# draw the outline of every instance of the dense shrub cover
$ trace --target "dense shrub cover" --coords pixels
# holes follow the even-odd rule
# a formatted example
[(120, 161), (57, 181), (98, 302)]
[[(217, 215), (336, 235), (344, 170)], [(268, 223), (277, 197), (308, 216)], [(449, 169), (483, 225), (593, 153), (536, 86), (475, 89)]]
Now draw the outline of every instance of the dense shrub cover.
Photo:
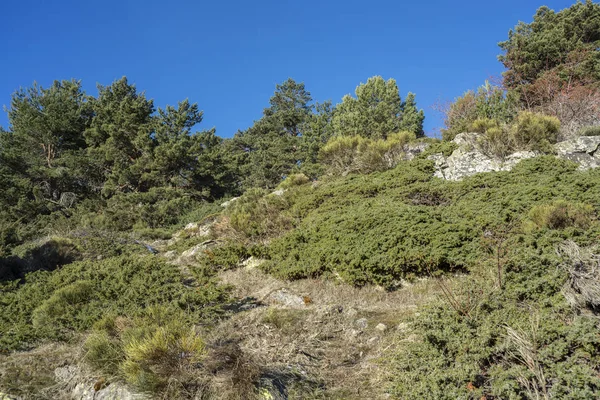
[[(300, 219), (296, 228), (270, 244), (269, 249), (271, 260), (264, 267), (277, 276), (293, 279), (326, 275), (340, 277), (346, 282), (357, 285), (376, 283), (388, 286), (399, 280), (427, 274), (438, 270), (455, 271), (469, 268), (485, 255), (480, 242), (486, 231), (493, 231), (503, 225), (526, 219), (531, 208), (545, 204), (549, 198), (561, 198), (575, 203), (567, 206), (567, 218), (578, 222), (564, 224), (575, 229), (586, 229), (589, 225), (583, 223), (582, 213), (586, 214), (585, 222), (597, 211), (577, 203), (597, 204), (599, 175), (597, 171), (578, 172), (574, 164), (551, 157), (542, 157), (522, 162), (511, 172), (478, 175), (457, 183), (444, 181), (432, 177), (432, 163), (427, 160), (417, 160), (399, 165), (396, 169), (367, 176), (354, 176), (325, 183), (315, 188), (306, 186), (296, 194), (291, 213)], [(544, 223), (544, 229), (557, 229), (556, 223)]]
[(453, 294), (460, 300), (471, 299), (473, 305), (468, 315), (461, 315), (445, 300), (427, 307), (412, 321), (412, 332), (416, 339), (403, 342), (396, 350), (390, 360), (394, 377), (391, 389), (394, 398), (452, 399), (461, 398), (512, 398), (516, 399), (543, 398), (578, 399), (595, 398), (600, 390), (600, 379), (598, 373), (600, 366), (600, 337), (596, 319), (573, 313), (561, 291), (567, 278), (566, 273), (559, 267), (560, 261), (555, 248), (563, 239), (550, 230), (533, 237), (513, 236), (507, 244), (510, 253), (505, 262), (506, 275), (502, 291), (486, 280), (474, 278)]
[[(103, 377), (124, 380), (139, 391), (159, 392), (163, 398), (196, 397), (223, 387), (248, 399), (265, 378), (273, 388), (288, 374), (303, 376), (302, 364), (258, 366), (243, 348), (212, 326), (216, 319), (249, 309), (231, 303), (230, 290), (217, 282), (218, 272), (238, 268), (252, 256), (254, 266), (285, 280), (320, 277), (356, 286), (377, 285), (392, 291), (423, 277), (441, 287), (439, 298), (422, 307), (397, 329), (383, 329), (365, 343), (367, 347), (390, 340), (378, 361), (388, 368), (387, 387), (392, 398), (456, 399), (599, 398), (600, 389), (600, 336), (598, 331), (600, 170), (579, 171), (575, 163), (547, 156), (522, 161), (511, 171), (475, 175), (456, 183), (435, 178), (432, 153), (450, 154), (458, 146), (450, 141), (459, 133), (481, 132), (479, 146), (489, 155), (500, 157), (523, 150), (552, 154), (554, 143), (567, 137), (600, 134), (599, 6), (590, 0), (557, 13), (542, 6), (531, 24), (520, 23), (501, 44), (505, 86), (486, 85), (464, 94), (446, 107), (443, 140), (422, 137), (424, 116), (411, 92), (402, 101), (395, 80), (372, 77), (339, 103), (315, 103), (303, 84), (290, 79), (278, 85), (259, 121), (230, 139), (219, 138), (214, 130), (191, 132), (204, 117), (198, 106), (185, 101), (160, 109), (124, 77), (98, 89), (97, 97), (85, 94), (79, 81), (57, 81), (45, 89), (37, 84), (14, 92), (8, 110), (9, 130), (0, 129), (0, 351), (2, 355), (52, 342), (68, 341), (70, 346), (82, 345), (84, 361)], [(274, 327), (273, 335), (294, 335), (305, 316), (325, 309), (303, 295), (306, 311), (273, 307), (253, 322)], [(353, 318), (343, 304), (323, 313), (330, 318)], [(327, 356), (293, 349), (310, 361), (328, 363)], [(422, 154), (406, 156), (410, 144), (430, 144)], [(0, 367), (0, 384), (22, 373), (17, 368), (4, 375)], [(208, 374), (221, 384), (206, 391)], [(248, 297), (240, 301), (263, 307), (262, 300)], [(333, 332), (355, 337), (356, 329)], [(342, 362), (354, 368), (353, 354)], [(192, 221), (195, 227), (174, 233)], [(190, 258), (180, 254), (193, 247)]]
[(54, 272), (40, 271), (27, 274), (23, 282), (13, 281), (2, 284), (0, 295), (0, 352), (32, 346), (42, 339), (65, 339), (75, 332), (88, 330), (97, 321), (109, 314), (134, 316), (151, 306), (158, 305), (174, 312), (184, 312), (185, 320), (196, 322), (219, 314), (219, 306), (226, 302), (226, 292), (207, 277), (200, 289), (188, 288), (182, 284), (179, 271), (153, 255), (124, 255), (97, 261), (85, 260), (66, 265)]

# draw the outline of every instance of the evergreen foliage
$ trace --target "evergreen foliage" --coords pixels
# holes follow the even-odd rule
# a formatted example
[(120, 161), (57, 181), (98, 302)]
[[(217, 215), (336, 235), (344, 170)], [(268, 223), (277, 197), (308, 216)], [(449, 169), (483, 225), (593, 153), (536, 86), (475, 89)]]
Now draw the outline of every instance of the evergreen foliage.
[(532, 84), (546, 72), (557, 68), (561, 69), (565, 81), (575, 79), (596, 82), (600, 81), (600, 54), (598, 50), (600, 43), (600, 5), (590, 0), (583, 2), (579, 1), (572, 6), (561, 11), (556, 12), (544, 6), (538, 9), (531, 23), (520, 22), (514, 29), (509, 32), (508, 40), (498, 43), (504, 54), (498, 57), (507, 69), (504, 75), (504, 84), (509, 88), (513, 89)]
[(424, 115), (423, 110), (418, 110), (416, 106), (415, 95), (410, 92), (405, 102), (401, 101), (397, 84), (394, 79), (384, 80), (380, 75), (368, 79), (366, 83), (359, 85), (355, 91), (356, 99), (349, 95), (344, 96), (341, 103), (337, 105), (332, 121), (334, 135), (339, 136), (361, 136), (373, 139), (385, 139), (389, 134), (403, 130), (409, 131), (418, 136), (424, 136), (423, 127)]

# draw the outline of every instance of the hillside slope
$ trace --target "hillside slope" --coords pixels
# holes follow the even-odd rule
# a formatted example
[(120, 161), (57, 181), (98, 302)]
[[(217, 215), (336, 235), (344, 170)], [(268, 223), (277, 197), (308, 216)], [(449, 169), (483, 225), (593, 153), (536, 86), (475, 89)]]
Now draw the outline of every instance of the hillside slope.
[[(434, 177), (434, 163), (421, 157), (385, 172), (325, 179), (315, 183), (292, 177), (276, 192), (254, 190), (229, 203), (222, 211), (188, 225), (169, 240), (137, 240), (125, 233), (74, 231), (57, 232), (53, 239), (27, 244), (2, 263), (22, 279), (20, 284), (5, 280), (0, 293), (3, 350), (50, 349), (64, 356), (49, 357), (44, 367), (26, 362), (29, 352), (8, 355), (2, 359), (0, 389), (25, 398), (55, 398), (73, 393), (68, 384), (54, 384), (54, 369), (65, 364), (79, 365), (89, 386), (102, 381), (98, 389), (126, 381), (134, 391), (150, 391), (172, 398), (365, 398), (490, 398), (593, 398), (600, 389), (600, 348), (597, 244), (599, 229), (600, 170), (579, 171), (576, 164), (548, 156), (522, 161), (511, 171), (480, 174), (455, 183)], [(68, 347), (47, 347), (49, 342), (66, 342)]]

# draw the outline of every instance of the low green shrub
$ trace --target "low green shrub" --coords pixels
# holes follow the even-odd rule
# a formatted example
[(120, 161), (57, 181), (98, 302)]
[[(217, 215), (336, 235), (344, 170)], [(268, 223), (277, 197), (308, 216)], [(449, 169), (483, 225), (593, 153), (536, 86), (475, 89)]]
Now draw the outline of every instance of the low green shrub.
[(450, 141), (441, 141), (437, 140), (431, 140), (430, 144), (426, 150), (419, 155), (419, 158), (425, 159), (430, 156), (436, 154), (440, 153), (447, 157), (451, 155), (458, 147), (457, 144)]
[(0, 293), (0, 351), (26, 348), (45, 338), (66, 339), (75, 331), (84, 331), (108, 314), (134, 316), (153, 306), (160, 306), (173, 312), (185, 311), (185, 318), (193, 322), (207, 321), (219, 315), (228, 298), (225, 288), (218, 286), (209, 275), (205, 275), (198, 288), (189, 288), (182, 283), (179, 271), (158, 257), (149, 255), (129, 255), (94, 261), (81, 261), (66, 265), (52, 272), (40, 271), (27, 274), (23, 283), (4, 284)]
[[(372, 283), (393, 287), (398, 280), (443, 271), (468, 270), (486, 255), (480, 241), (491, 228), (521, 220), (535, 206), (547, 204), (548, 199), (562, 198), (571, 203), (596, 204), (600, 194), (600, 172), (596, 170), (580, 172), (573, 163), (548, 156), (520, 162), (511, 172), (490, 173), (471, 177), (459, 182), (444, 181), (432, 177), (432, 161), (420, 159), (405, 163), (396, 169), (364, 176), (356, 175), (324, 182), (316, 187), (297, 191), (291, 213), (297, 219), (296, 228), (271, 242), (268, 247), (270, 260), (261, 267), (280, 278), (293, 279), (324, 276), (336, 277), (356, 286)], [(576, 208), (567, 212), (575, 226), (586, 226)], [(581, 215), (588, 215), (589, 208), (584, 207)], [(589, 225), (590, 229), (597, 225), (592, 218)]]
[(288, 199), (290, 195), (288, 192), (281, 194), (272, 194), (265, 190), (261, 189), (250, 189), (245, 194), (229, 205), (223, 214), (226, 219), (228, 224), (241, 239), (250, 240), (260, 240), (275, 237), (290, 229), (292, 225), (292, 221), (285, 211), (291, 206)]
[(512, 126), (512, 136), (516, 148), (520, 150), (531, 150), (544, 152), (548, 153), (553, 151), (551, 145), (557, 142), (558, 135), (560, 128), (560, 121), (556, 117), (524, 111), (518, 114)]
[[(600, 363), (600, 338), (594, 318), (573, 315), (561, 291), (567, 275), (558, 267), (559, 262), (554, 245), (561, 240), (548, 233), (545, 237), (529, 240), (519, 240), (518, 235), (509, 239), (510, 256), (506, 261), (506, 272), (503, 290), (494, 289), (490, 286), (479, 286), (481, 293), (469, 315), (459, 315), (447, 300), (424, 307), (413, 319), (408, 333), (412, 339), (402, 341), (388, 361), (392, 369), (392, 383), (390, 389), (393, 398), (451, 399), (462, 398), (508, 398), (512, 399), (543, 398), (577, 399), (594, 398), (600, 389), (599, 367)], [(465, 289), (458, 289), (453, 295), (461, 298)]]
[(343, 136), (335, 137), (325, 144), (319, 153), (319, 157), (322, 163), (328, 167), (329, 173), (336, 175), (346, 175), (349, 173), (361, 173), (365, 174), (377, 171), (381, 171), (392, 168), (400, 161), (404, 153), (404, 146), (412, 140), (416, 140), (416, 136), (410, 132), (401, 132), (388, 135), (387, 140), (379, 139), (375, 140), (358, 136)]
[[(91, 282), (79, 280), (57, 290), (46, 300), (33, 311), (32, 316), (32, 324), (34, 328), (39, 329), (51, 324), (64, 325), (69, 325), (71, 316), (70, 310), (75, 309), (86, 303), (93, 294), (94, 286)], [(86, 321), (82, 321), (84, 326), (90, 324)], [(74, 326), (80, 328), (79, 323)]]
[(299, 174), (292, 174), (286, 177), (278, 186), (279, 189), (288, 189), (296, 186), (300, 186), (310, 182), (310, 178), (308, 178), (305, 174), (301, 173), (297, 173)]

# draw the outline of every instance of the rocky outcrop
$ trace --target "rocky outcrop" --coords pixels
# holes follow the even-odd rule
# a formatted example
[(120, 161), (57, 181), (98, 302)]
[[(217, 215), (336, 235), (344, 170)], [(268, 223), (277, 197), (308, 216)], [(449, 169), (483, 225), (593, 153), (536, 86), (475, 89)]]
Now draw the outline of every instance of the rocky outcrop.
[(422, 141), (416, 141), (418, 142), (409, 143), (404, 146), (404, 151), (403, 160), (409, 161), (413, 159), (426, 150), (430, 145), (430, 143)]
[[(481, 135), (476, 133), (461, 133), (452, 141), (459, 146), (451, 155), (447, 157), (440, 153), (428, 157), (435, 162), (435, 176), (443, 179), (456, 181), (482, 172), (509, 171), (522, 160), (537, 157), (539, 153), (528, 151), (516, 152), (502, 159), (485, 154), (478, 145)], [(600, 136), (593, 136), (589, 137), (578, 137), (555, 144), (555, 152), (557, 157), (573, 161), (579, 164), (581, 170), (600, 166), (600, 155), (597, 151), (600, 144)]]
[(581, 136), (555, 144), (555, 149), (558, 157), (559, 157), (573, 161), (579, 164), (581, 169), (597, 168), (600, 164), (600, 153), (596, 154), (600, 144), (600, 136)]

